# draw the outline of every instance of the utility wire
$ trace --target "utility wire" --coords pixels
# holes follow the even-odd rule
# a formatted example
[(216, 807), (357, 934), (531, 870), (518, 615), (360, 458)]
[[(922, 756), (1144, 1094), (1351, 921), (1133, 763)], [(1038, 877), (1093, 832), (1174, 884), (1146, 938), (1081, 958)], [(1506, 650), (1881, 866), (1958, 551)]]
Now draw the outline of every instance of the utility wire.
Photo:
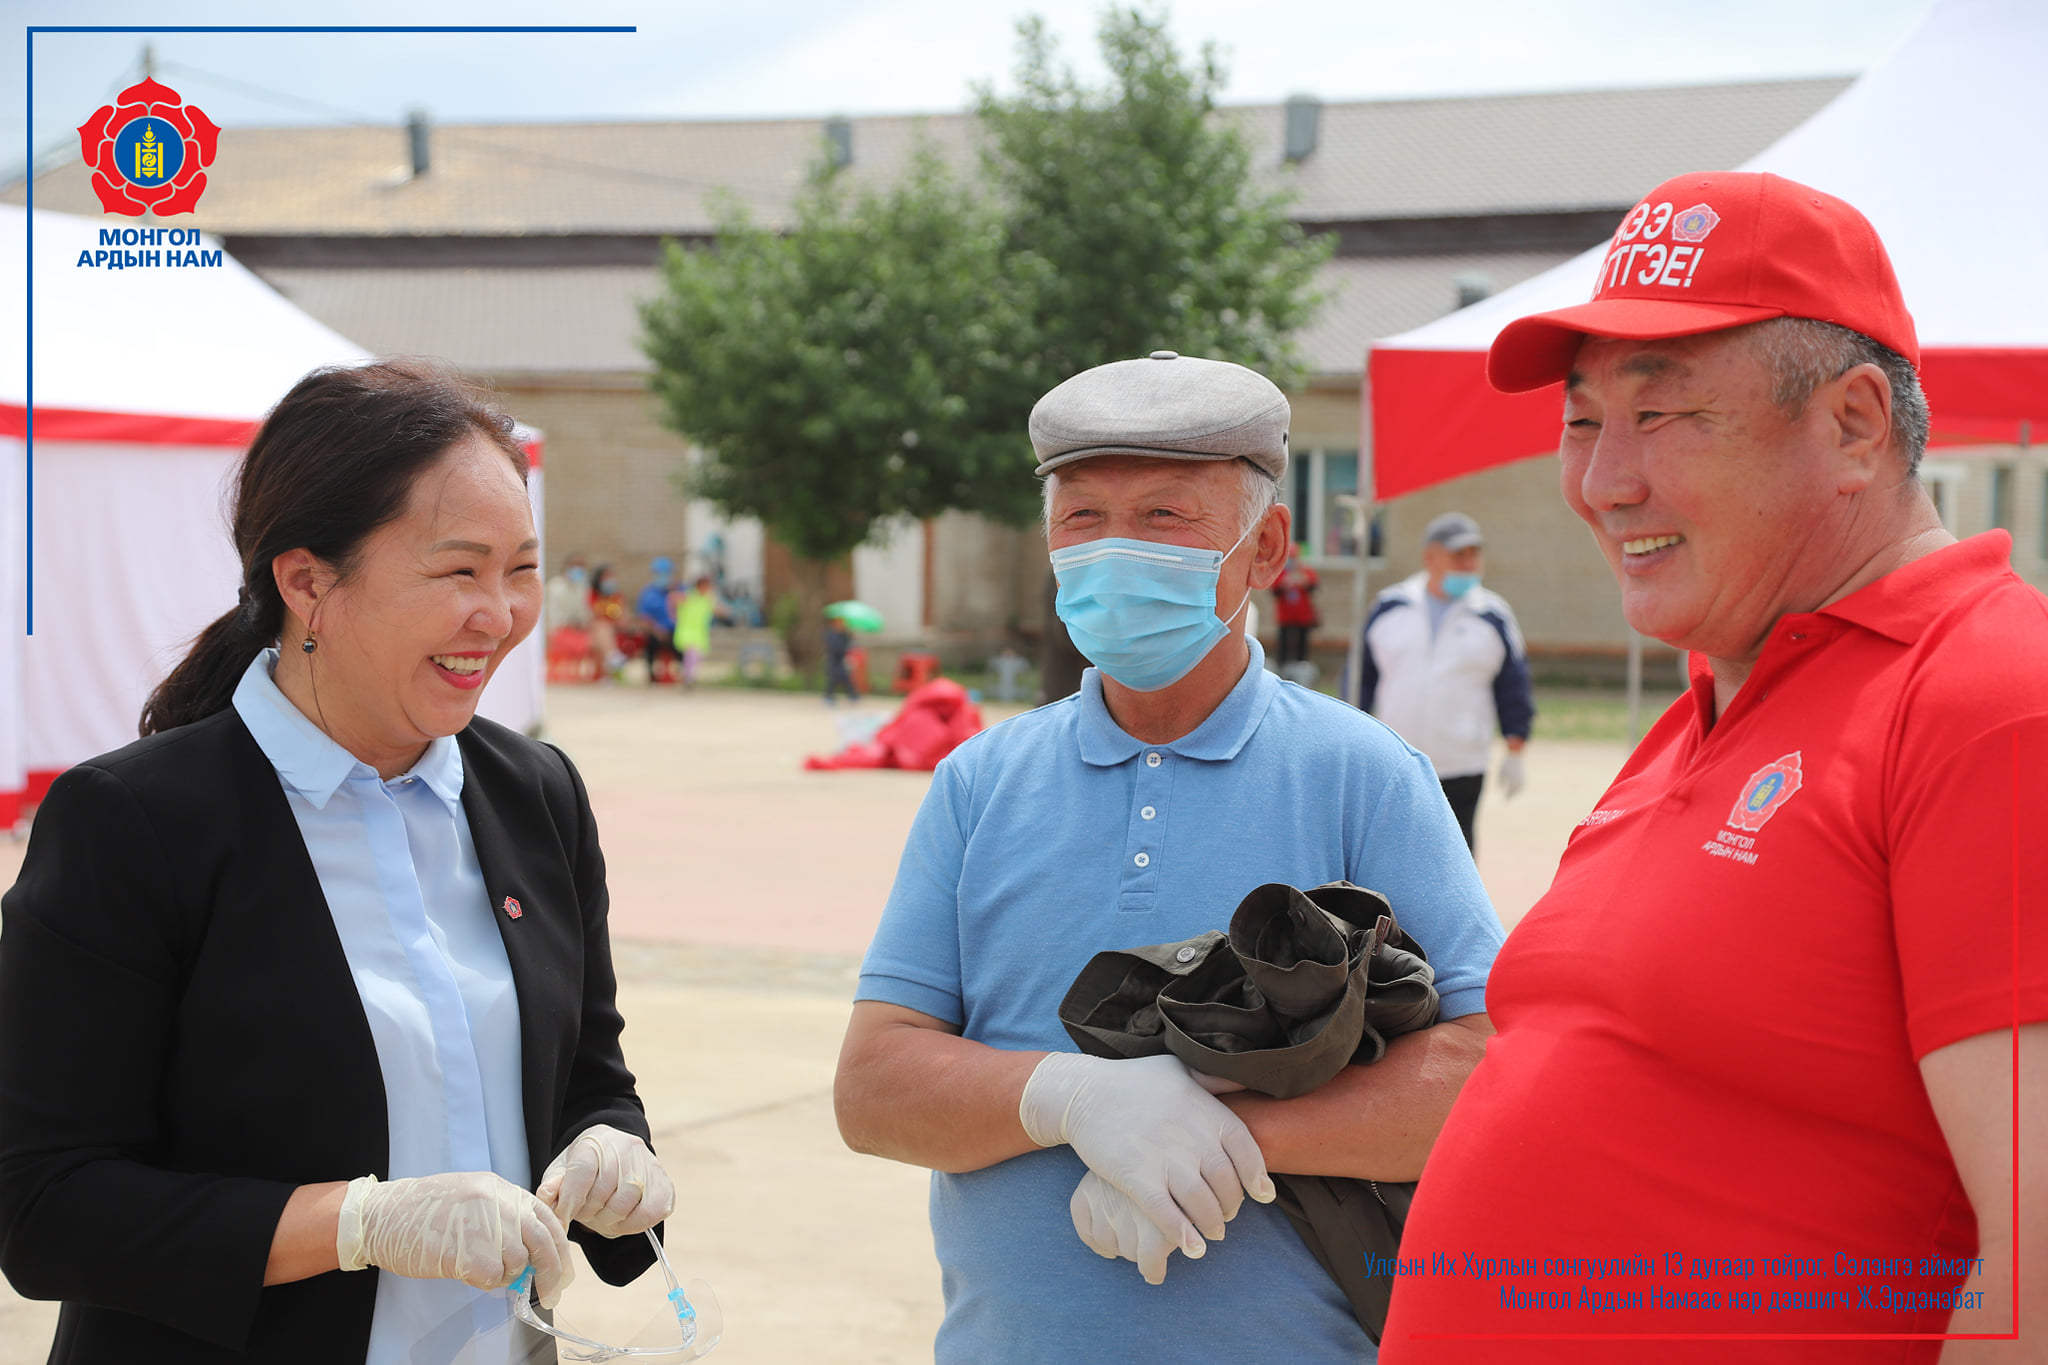
[[(33, 150), (27, 161), (10, 161), (0, 168), (0, 192), (12, 189), (29, 178), (42, 175), (68, 162), (78, 147), (78, 132), (74, 129), (67, 129), (39, 149)], [(120, 92), (136, 83), (142, 64), (139, 57), (134, 64), (115, 77), (105, 89), (102, 103), (112, 105)]]
[(158, 62), (159, 71), (195, 77), (241, 94), (284, 107), (290, 107), (318, 114), (344, 124), (367, 127), (390, 125), (367, 114), (295, 95), (266, 88), (177, 62)]
[[(672, 175), (560, 155), (500, 142), (445, 125), (435, 128), (435, 135), (445, 143), (487, 151), (504, 158), (540, 168), (566, 170), (594, 178), (708, 192), (729, 186), (696, 177)], [(392, 123), (356, 111), (273, 90), (181, 63), (159, 62), (159, 69), (199, 79), (266, 102), (324, 116), (346, 126), (369, 128), (392, 128)]]

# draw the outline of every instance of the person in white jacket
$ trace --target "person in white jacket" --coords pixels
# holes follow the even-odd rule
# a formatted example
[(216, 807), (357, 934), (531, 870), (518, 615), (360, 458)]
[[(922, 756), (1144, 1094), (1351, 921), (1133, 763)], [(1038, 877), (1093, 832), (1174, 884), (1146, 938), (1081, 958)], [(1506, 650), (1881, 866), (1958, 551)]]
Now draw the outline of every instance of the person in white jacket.
[(1535, 711), (1525, 645), (1509, 603), (1481, 585), (1484, 540), (1476, 520), (1451, 511), (1432, 520), (1424, 532), (1424, 569), (1379, 594), (1365, 623), (1360, 675), (1349, 697), (1361, 709), (1371, 712), (1431, 760), (1468, 845), (1474, 848), (1474, 816), (1490, 761), (1496, 725), (1507, 743), (1499, 779), (1509, 797), (1524, 785), (1523, 753)]

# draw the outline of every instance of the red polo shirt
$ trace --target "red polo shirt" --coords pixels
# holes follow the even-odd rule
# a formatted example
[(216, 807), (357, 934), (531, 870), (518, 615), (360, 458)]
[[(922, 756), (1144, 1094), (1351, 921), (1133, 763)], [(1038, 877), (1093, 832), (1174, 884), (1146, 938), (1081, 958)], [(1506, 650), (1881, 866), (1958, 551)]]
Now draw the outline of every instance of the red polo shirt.
[(1429, 1159), (1400, 1253), (1424, 1271), (1399, 1278), (1381, 1358), (1388, 1362), (1934, 1361), (1940, 1342), (1418, 1340), (1416, 1333), (1941, 1333), (1950, 1309), (1936, 1296), (1985, 1284), (1952, 1263), (1976, 1254), (1975, 1220), (1916, 1069), (1923, 1055), (1966, 1037), (2048, 1017), (2048, 600), (2009, 571), (2009, 536), (1995, 531), (1919, 559), (1821, 611), (1782, 618), (1728, 712), (1712, 724), (1712, 678), (1696, 660), (1692, 690), (1662, 717), (1567, 846), (1551, 889), (1507, 939), (1488, 984), (1488, 1008), (1498, 1029)]

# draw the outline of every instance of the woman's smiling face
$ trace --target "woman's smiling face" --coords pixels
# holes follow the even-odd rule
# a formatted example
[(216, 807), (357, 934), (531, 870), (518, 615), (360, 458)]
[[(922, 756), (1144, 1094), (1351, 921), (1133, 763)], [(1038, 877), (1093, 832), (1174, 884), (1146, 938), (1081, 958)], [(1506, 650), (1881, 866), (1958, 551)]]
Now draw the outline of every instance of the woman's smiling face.
[[(308, 659), (317, 721), (349, 751), (386, 774), (408, 767), (430, 741), (468, 726), (485, 684), (506, 655), (529, 634), (537, 622), (543, 593), (537, 541), (528, 494), (508, 455), (478, 434), (455, 444), (415, 481), (402, 514), (364, 539), (351, 573), (323, 594), (310, 616), (317, 649)], [(299, 640), (283, 640), (286, 652), (299, 650)]]

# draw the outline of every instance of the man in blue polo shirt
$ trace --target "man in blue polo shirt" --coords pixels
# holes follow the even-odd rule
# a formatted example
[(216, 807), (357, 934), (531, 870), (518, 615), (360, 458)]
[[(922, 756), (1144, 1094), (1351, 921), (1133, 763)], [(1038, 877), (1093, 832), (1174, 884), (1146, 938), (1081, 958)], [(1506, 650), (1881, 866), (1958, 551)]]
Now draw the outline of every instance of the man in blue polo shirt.
[[(1272, 1199), (1269, 1171), (1412, 1181), (1489, 1032), (1483, 986), (1502, 934), (1429, 763), (1373, 718), (1270, 675), (1241, 622), (1248, 594), (1275, 581), (1291, 544), (1288, 510), (1274, 499), (1286, 462), (1287, 400), (1269, 381), (1239, 366), (1163, 353), (1082, 372), (1043, 397), (1031, 416), (1062, 622), (1091, 662), (1079, 694), (991, 728), (943, 761), (909, 838), (891, 898), (865, 962), (834, 1092), (841, 1131), (854, 1149), (933, 1168), (931, 1216), (947, 1306), (935, 1354), (943, 1362), (1286, 1360), (1292, 1365), (1374, 1359), (1371, 1341)], [(1340, 879), (1381, 890), (1435, 965), (1444, 1023), (1394, 1040), (1384, 1057), (1295, 1100), (1207, 1092), (1172, 1056), (1108, 1061), (1076, 1054), (1056, 1018), (1059, 1000), (1094, 952), (1181, 940), (1224, 925), (1246, 892), (1275, 880), (1305, 888)], [(1101, 1228), (1136, 1209), (1181, 1253), (1159, 1284), (1157, 1249), (1141, 1275), (1137, 1245)]]

